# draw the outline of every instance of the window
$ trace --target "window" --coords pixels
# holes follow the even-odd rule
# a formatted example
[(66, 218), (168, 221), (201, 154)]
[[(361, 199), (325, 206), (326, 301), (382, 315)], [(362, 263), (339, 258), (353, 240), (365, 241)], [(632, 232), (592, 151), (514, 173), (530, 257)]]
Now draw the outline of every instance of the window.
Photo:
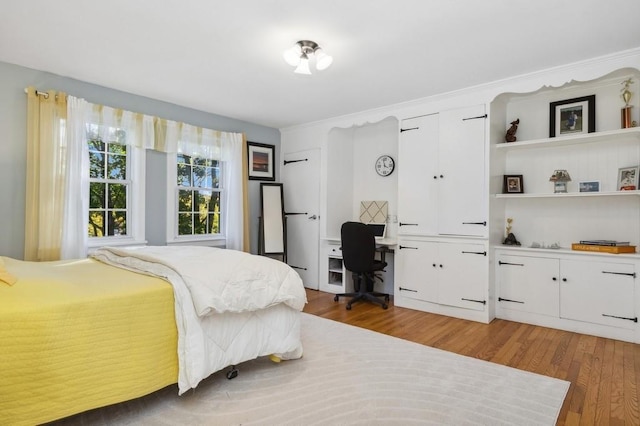
[(222, 188), (221, 169), (222, 165), (221, 161), (206, 159), (201, 157), (182, 154), (176, 154), (176, 161), (173, 167), (176, 172), (176, 192), (177, 210), (172, 214), (177, 215), (177, 239), (190, 239), (187, 237), (200, 236), (210, 237), (222, 235), (221, 212)]
[(140, 219), (144, 214), (144, 181), (141, 177), (144, 172), (144, 156), (142, 151), (126, 143), (127, 132), (121, 129), (109, 127), (104, 131), (96, 124), (87, 124), (87, 141), (89, 153), (89, 214), (87, 226), (90, 246), (136, 242), (144, 241), (144, 234)]

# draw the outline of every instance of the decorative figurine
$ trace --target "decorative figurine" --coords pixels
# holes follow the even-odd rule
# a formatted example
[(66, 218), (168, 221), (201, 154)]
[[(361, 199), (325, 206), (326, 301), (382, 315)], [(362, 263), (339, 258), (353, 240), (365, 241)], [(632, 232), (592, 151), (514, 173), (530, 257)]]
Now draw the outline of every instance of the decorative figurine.
[(515, 135), (518, 127), (519, 121), (519, 117), (517, 120), (513, 121), (510, 123), (511, 125), (509, 129), (507, 130), (505, 138), (506, 142), (515, 142), (517, 139)]
[(503, 242), (504, 245), (509, 245), (520, 246), (521, 244), (516, 238), (514, 234), (511, 232), (513, 219), (512, 218), (508, 218), (506, 219), (507, 223), (506, 230), (507, 236)]
[(621, 128), (627, 128), (634, 127), (635, 123), (631, 118), (631, 111), (632, 105), (629, 104), (633, 94), (629, 89), (633, 82), (632, 78), (628, 78), (628, 79), (622, 82), (623, 87), (621, 90), (621, 96), (624, 102), (625, 102), (625, 106), (621, 110)]

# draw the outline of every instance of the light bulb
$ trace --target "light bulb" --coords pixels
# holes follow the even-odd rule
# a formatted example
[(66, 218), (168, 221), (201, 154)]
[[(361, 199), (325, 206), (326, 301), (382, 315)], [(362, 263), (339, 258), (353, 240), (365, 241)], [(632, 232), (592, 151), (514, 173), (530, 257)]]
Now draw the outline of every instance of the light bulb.
[(294, 71), (295, 73), (300, 74), (311, 75), (310, 69), (309, 66), (309, 60), (306, 54), (304, 54), (300, 57), (300, 61), (298, 66)]
[(316, 68), (319, 70), (323, 70), (327, 68), (331, 65), (333, 60), (332, 56), (330, 56), (324, 53), (324, 52), (321, 48), (317, 48), (315, 51), (316, 59)]
[(283, 56), (285, 60), (289, 65), (294, 66), (299, 66), (300, 57), (302, 53), (301, 47), (297, 42), (295, 45), (288, 49), (283, 52)]

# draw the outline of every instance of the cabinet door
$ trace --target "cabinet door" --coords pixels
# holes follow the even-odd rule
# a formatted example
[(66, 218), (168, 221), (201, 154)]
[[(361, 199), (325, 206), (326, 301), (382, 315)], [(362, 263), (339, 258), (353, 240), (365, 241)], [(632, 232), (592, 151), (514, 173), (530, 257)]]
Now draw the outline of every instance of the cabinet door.
[(498, 284), (497, 293), (498, 306), (502, 308), (558, 317), (559, 313), (559, 259), (519, 256), (499, 255), (496, 262)]
[(633, 264), (562, 260), (560, 266), (560, 316), (564, 318), (631, 329), (636, 328), (635, 297), (634, 291), (635, 285), (635, 272)]
[(437, 268), (437, 248), (436, 244), (428, 242), (400, 239), (394, 258), (395, 280), (395, 295), (399, 295), (410, 298), (437, 303), (438, 299), (437, 288), (438, 271)]
[(484, 310), (487, 302), (488, 276), (488, 259), (485, 246), (481, 244), (438, 243), (439, 261), (438, 301), (442, 304), (476, 310)]
[(438, 185), (438, 230), (440, 234), (479, 236), (487, 236), (487, 216), (485, 182), (485, 127), (486, 121), (484, 105), (473, 106), (439, 113), (439, 162)]
[(402, 120), (401, 132), (399, 143), (398, 195), (398, 216), (399, 222), (398, 235), (433, 235), (437, 233), (437, 216), (436, 211), (437, 201), (436, 197), (438, 142), (438, 114)]

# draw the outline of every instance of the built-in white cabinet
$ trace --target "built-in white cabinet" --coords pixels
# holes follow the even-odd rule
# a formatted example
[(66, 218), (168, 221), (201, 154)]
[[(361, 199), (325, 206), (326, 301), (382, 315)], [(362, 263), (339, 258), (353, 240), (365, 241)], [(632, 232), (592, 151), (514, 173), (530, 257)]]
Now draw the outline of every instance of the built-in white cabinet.
[(497, 282), (496, 291), (497, 317), (502, 318), (630, 341), (635, 341), (638, 333), (637, 312), (637, 281), (638, 255), (613, 255), (609, 254), (589, 255), (561, 251), (556, 253), (552, 250), (518, 249), (497, 249), (495, 263)]
[(637, 328), (637, 315), (635, 307), (635, 285), (636, 279), (635, 264), (631, 262), (612, 262), (592, 259), (562, 260), (560, 271), (560, 317), (563, 318), (622, 328), (631, 329)]
[(439, 113), (403, 120), (401, 124), (401, 134), (399, 144), (398, 209), (399, 214), (398, 235), (443, 235), (486, 236), (487, 223), (485, 159), (485, 123), (487, 118), (484, 104), (444, 111)]
[(396, 299), (402, 302), (404, 298), (436, 304), (451, 308), (480, 311), (485, 311), (488, 302), (487, 281), (488, 266), (486, 245), (482, 242), (476, 243), (445, 241), (434, 241), (417, 238), (400, 238), (395, 254), (396, 264), (395, 291)]
[(440, 111), (442, 112), (402, 120), (399, 144), (398, 207), (398, 243), (395, 256), (395, 280), (394, 292), (396, 305), (435, 312), (479, 321), (488, 322), (492, 316), (492, 309), (488, 309), (488, 269), (487, 228), (486, 121), (485, 104)]

